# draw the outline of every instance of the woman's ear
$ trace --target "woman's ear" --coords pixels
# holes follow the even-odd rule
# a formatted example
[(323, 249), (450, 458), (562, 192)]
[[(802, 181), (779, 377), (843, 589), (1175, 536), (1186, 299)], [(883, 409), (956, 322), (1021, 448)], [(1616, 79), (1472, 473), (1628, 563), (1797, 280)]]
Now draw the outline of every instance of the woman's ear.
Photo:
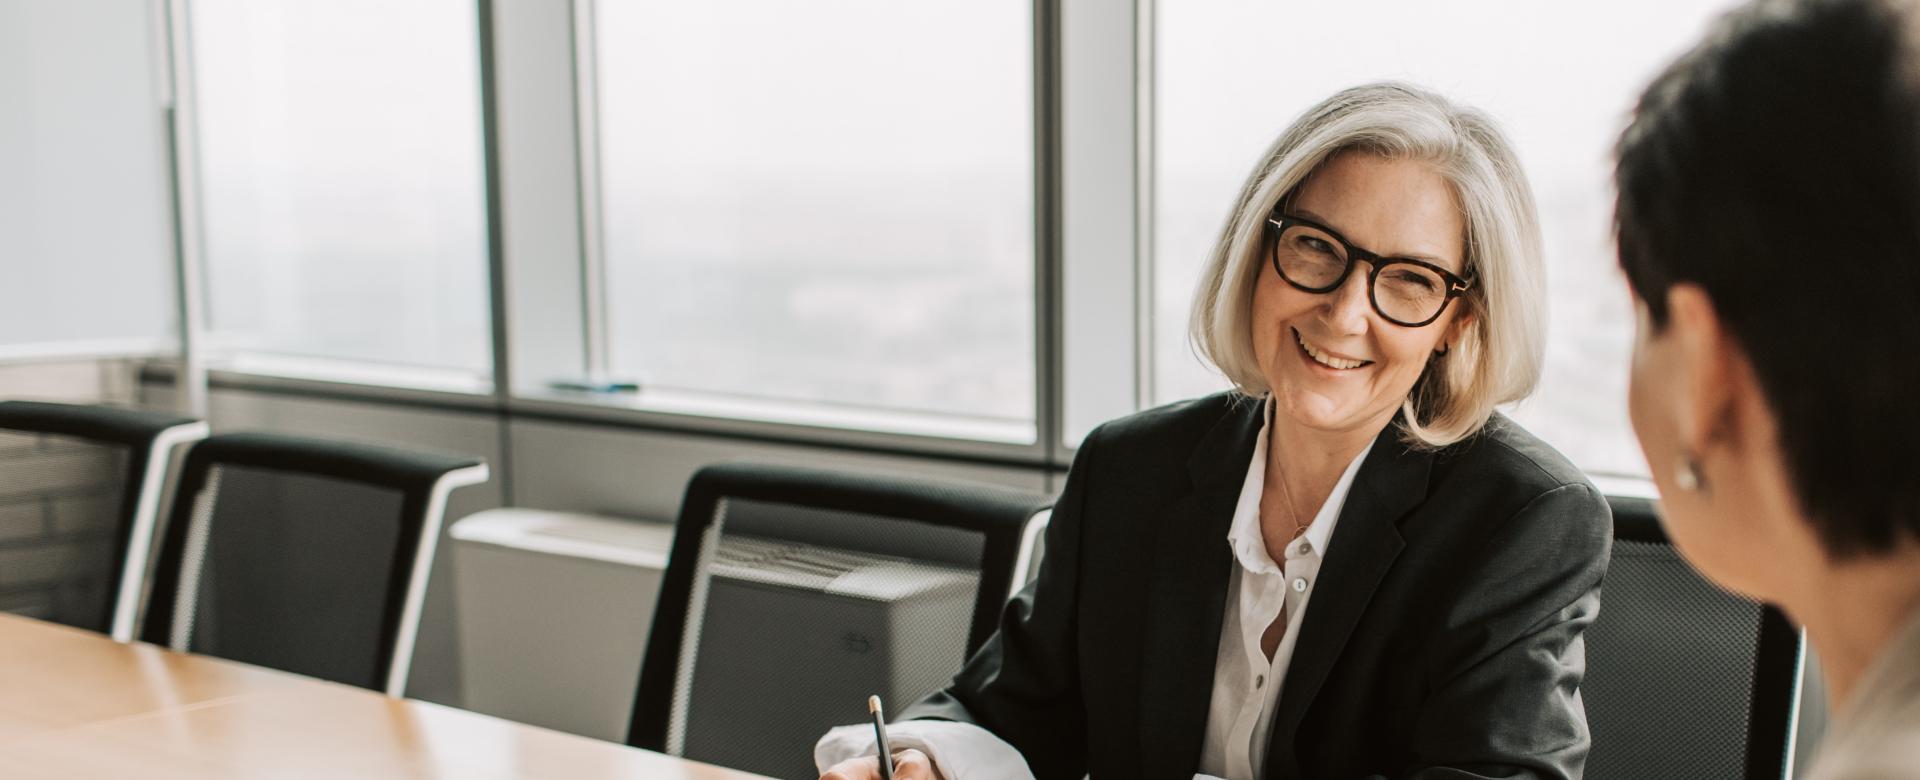
[(1758, 392), (1758, 387), (1748, 387), (1754, 381), (1753, 372), (1738, 370), (1746, 355), (1726, 328), (1705, 291), (1696, 284), (1679, 282), (1667, 290), (1668, 321), (1666, 326), (1675, 354), (1670, 366), (1682, 374), (1673, 385), (1683, 396), (1673, 400), (1679, 443), (1690, 452), (1703, 453), (1735, 430), (1731, 423), (1737, 400), (1749, 392)]
[(1448, 325), (1442, 337), (1434, 348), (1435, 353), (1444, 354), (1456, 347), (1465, 336), (1468, 330), (1476, 320), (1476, 314), (1470, 307), (1460, 306), (1457, 314)]

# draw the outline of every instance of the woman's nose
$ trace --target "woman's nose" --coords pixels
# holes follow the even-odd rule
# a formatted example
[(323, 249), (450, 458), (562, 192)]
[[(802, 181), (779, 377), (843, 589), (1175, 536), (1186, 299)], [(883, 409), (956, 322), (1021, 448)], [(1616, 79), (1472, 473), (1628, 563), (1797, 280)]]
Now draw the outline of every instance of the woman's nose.
[(1367, 319), (1372, 307), (1368, 294), (1369, 276), (1363, 266), (1356, 265), (1341, 286), (1329, 292), (1326, 304), (1328, 322), (1338, 334), (1353, 334), (1364, 333), (1369, 325)]

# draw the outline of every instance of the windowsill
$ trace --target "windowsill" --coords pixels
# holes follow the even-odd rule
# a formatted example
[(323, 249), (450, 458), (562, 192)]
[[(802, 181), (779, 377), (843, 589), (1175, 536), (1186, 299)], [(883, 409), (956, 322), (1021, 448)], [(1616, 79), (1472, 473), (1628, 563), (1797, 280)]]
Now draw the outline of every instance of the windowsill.
[(177, 345), (172, 341), (160, 339), (123, 339), (119, 340), (65, 341), (0, 346), (0, 365), (83, 362), (101, 360), (149, 358), (177, 353)]
[[(1032, 424), (758, 400), (732, 398), (655, 388), (636, 394), (607, 394), (553, 390), (542, 387), (516, 394), (505, 401), (507, 411), (563, 422), (601, 424), (785, 442), (803, 446), (834, 446), (937, 457), (955, 457), (1008, 464), (1035, 465), (1040, 457)], [(501, 402), (489, 384), (465, 373), (269, 355), (223, 356), (208, 363), (208, 381), (213, 388), (457, 409), (501, 409)], [(167, 383), (177, 378), (178, 363), (172, 360), (152, 360), (142, 366), (141, 381)]]
[(592, 406), (665, 415), (865, 433), (886, 434), (1002, 445), (1031, 446), (1036, 442), (1035, 425), (1027, 422), (870, 409), (831, 404), (769, 400), (660, 388), (653, 388), (634, 393), (598, 393), (542, 389), (516, 393), (516, 399)]
[[(1032, 445), (1036, 438), (1035, 426), (1029, 422), (861, 408), (849, 405), (772, 400), (661, 388), (649, 388), (633, 394), (539, 390), (515, 395), (519, 399), (594, 405), (662, 414), (726, 420), (1011, 445)], [(494, 388), (488, 379), (463, 371), (296, 356), (251, 353), (227, 355), (207, 363), (210, 371), (259, 377), (463, 395), (490, 395)]]
[(465, 395), (490, 395), (494, 390), (489, 378), (466, 371), (318, 358), (253, 353), (227, 355), (207, 361), (208, 370), (269, 377)]

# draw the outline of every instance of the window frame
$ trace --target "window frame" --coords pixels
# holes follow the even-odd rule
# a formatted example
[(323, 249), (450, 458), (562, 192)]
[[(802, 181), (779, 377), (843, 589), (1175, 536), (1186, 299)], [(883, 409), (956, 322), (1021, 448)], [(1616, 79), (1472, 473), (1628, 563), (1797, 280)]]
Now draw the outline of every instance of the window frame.
[[(374, 371), (331, 376), (235, 367), (206, 368), (192, 315), (184, 328), (184, 362), (158, 361), (152, 373), (171, 376), (201, 400), (210, 386), (440, 408), (489, 409), (507, 419), (566, 421), (1038, 468), (1056, 476), (1070, 465), (1079, 440), (1097, 423), (1141, 410), (1154, 398), (1155, 43), (1158, 0), (1027, 0), (1032, 14), (1034, 436), (1030, 442), (967, 431), (964, 425), (888, 423), (886, 413), (828, 414), (796, 402), (785, 414), (775, 407), (656, 401), (644, 393), (556, 391), (548, 383), (565, 377), (592, 386), (607, 377), (605, 259), (601, 246), (593, 20), (598, 0), (476, 0), (493, 373), (492, 387), (453, 390)], [(192, 54), (181, 23), (189, 0), (155, 0), (175, 49), (169, 82), (178, 98), (169, 141), (180, 224), (176, 247), (186, 293), (198, 288), (204, 268), (198, 249), (190, 77), (181, 64)], [(1638, 476), (1594, 475), (1627, 494), (1651, 494), (1651, 484)]]
[[(836, 415), (829, 404), (743, 401), (716, 396), (702, 402), (695, 393), (621, 392), (608, 382), (605, 253), (601, 250), (595, 59), (592, 50), (596, 0), (543, 0), (523, 3), (494, 2), (487, 49), (498, 66), (487, 89), (497, 103), (488, 114), (500, 129), (488, 139), (498, 145), (501, 187), (498, 221), (504, 228), (502, 290), (507, 354), (499, 399), (502, 408), (656, 427), (1043, 465), (1063, 462), (1068, 456), (1059, 445), (1058, 272), (1059, 151), (1057, 97), (1059, 0), (1031, 0), (1033, 105), (1034, 365), (1033, 436), (1015, 436), (992, 426), (882, 410), (858, 410)], [(572, 209), (555, 209), (535, 191), (556, 186), (572, 198)], [(604, 392), (553, 389), (555, 379), (609, 389)], [(562, 159), (571, 182), (551, 182)], [(544, 280), (528, 290), (516, 284), (523, 279)], [(549, 106), (532, 117), (524, 106)], [(567, 73), (558, 72), (552, 63), (565, 60)], [(528, 68), (514, 69), (526, 56)]]

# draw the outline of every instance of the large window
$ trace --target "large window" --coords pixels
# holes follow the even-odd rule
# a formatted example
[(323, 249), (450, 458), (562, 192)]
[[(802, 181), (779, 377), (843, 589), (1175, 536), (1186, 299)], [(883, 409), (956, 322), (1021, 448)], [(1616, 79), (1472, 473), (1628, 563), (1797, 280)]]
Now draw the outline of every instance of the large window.
[(480, 390), (490, 381), (489, 310), (476, 5), (468, 0), (332, 0), (194, 0), (191, 15), (210, 328), (216, 347), (251, 363), (390, 376)]
[(0, 360), (41, 355), (142, 354), (170, 349), (174, 332), (173, 256), (166, 193), (166, 156), (151, 67), (159, 57), (150, 28), (154, 3), (120, 1), (109, 3), (0, 2), (0, 115)]
[(1393, 2), (1277, 3), (1251, 0), (1183, 0), (1158, 3), (1154, 220), (1154, 396), (1164, 402), (1224, 387), (1224, 380), (1198, 363), (1187, 346), (1185, 326), (1194, 280), (1246, 174), (1272, 139), (1298, 113), (1338, 89), (1378, 79), (1403, 79), (1424, 84), (1493, 113), (1514, 140), (1535, 190), (1545, 231), (1551, 317), (1545, 374), (1538, 394), (1511, 413), (1590, 471), (1642, 475), (1645, 469), (1625, 417), (1625, 385), (1633, 322), (1625, 288), (1616, 271), (1608, 230), (1611, 211), (1610, 152), (1635, 97), (1652, 75), (1700, 35), (1710, 17), (1733, 4), (1727, 0), (1668, 0), (1609, 3), (1544, 3), (1522, 0), (1452, 3)]
[[(1186, 343), (1192, 286), (1240, 185), (1271, 139), (1302, 110), (1340, 88), (1381, 79), (1413, 80), (1490, 111), (1513, 136), (1538, 198), (1546, 236), (1550, 319), (1545, 375), (1538, 395), (1508, 411), (1595, 474), (1644, 475), (1623, 407), (1633, 318), (1609, 240), (1611, 149), (1635, 94), (1734, 0), (1634, 0), (1624, 3), (1194, 0), (1039, 3), (1032, 0), (713, 0), (577, 0), (476, 4), (467, 0), (194, 0), (188, 7), (195, 105), (187, 217), (203, 227), (211, 347), (233, 367), (361, 382), (481, 390), (493, 387), (487, 219), (499, 219), (504, 344), (519, 375), (502, 397), (530, 408), (696, 428), (1065, 463), (1064, 450), (1097, 421), (1224, 387)], [(487, 213), (481, 91), (492, 89), (499, 213)], [(479, 39), (480, 9), (490, 11), (491, 40)], [(481, 83), (483, 44), (494, 69)]]
[(613, 375), (638, 382), (646, 394), (680, 393), (786, 405), (943, 418), (975, 429), (974, 438), (1032, 439), (1035, 405), (1032, 9), (1026, 1), (852, 2), (601, 0), (595, 8), (608, 363)]

